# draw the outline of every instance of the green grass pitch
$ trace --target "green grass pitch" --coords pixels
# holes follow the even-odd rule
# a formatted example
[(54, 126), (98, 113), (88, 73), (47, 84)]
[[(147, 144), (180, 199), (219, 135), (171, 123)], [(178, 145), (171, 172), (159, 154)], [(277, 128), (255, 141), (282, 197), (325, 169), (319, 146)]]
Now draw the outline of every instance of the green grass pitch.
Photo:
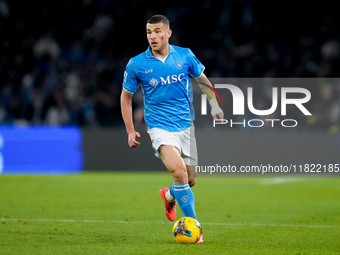
[[(58, 175), (36, 176), (6, 175), (0, 176), (0, 254), (169, 254), (340, 254), (340, 179), (312, 178), (301, 179), (219, 178), (198, 178), (196, 185), (193, 189), (196, 200), (196, 212), (204, 232), (204, 243), (188, 245), (177, 244), (171, 234), (172, 224), (165, 218), (163, 203), (158, 192), (162, 186), (169, 186), (172, 182), (170, 173), (160, 173), (85, 173), (77, 175)], [(182, 216), (181, 210), (177, 207), (177, 218)]]

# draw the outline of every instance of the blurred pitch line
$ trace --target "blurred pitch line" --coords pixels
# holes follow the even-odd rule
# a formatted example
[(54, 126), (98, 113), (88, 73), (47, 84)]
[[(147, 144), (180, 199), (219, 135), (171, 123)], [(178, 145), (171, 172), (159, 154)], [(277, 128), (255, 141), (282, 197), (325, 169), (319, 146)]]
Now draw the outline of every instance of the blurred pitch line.
[[(83, 219), (85, 220), (63, 219), (24, 219), (4, 218), (0, 218), (0, 221), (5, 222), (45, 222), (68, 223), (102, 223), (125, 224), (168, 224), (173, 222), (158, 221), (160, 222), (150, 221), (130, 221), (108, 220), (89, 220)], [(296, 224), (273, 224), (267, 223), (269, 224), (255, 223), (229, 223), (207, 222), (201, 222), (202, 225), (228, 226), (261, 227), (276, 227), (299, 228), (340, 228), (340, 225), (318, 225)]]
[(286, 177), (284, 178), (270, 178), (261, 180), (260, 183), (263, 185), (272, 185), (288, 183), (296, 182), (300, 182), (308, 180), (317, 180), (317, 178), (300, 178)]

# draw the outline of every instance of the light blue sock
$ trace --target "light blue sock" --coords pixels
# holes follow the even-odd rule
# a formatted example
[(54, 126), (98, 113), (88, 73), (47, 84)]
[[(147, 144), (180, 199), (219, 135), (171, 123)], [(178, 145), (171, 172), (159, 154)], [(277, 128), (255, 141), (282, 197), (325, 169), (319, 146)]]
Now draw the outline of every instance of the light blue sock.
[(175, 197), (174, 188), (174, 184), (169, 188), (171, 196)]
[(184, 215), (184, 216), (189, 217), (196, 219), (195, 206), (195, 199), (192, 191), (188, 183), (184, 184), (175, 184), (173, 185), (173, 189), (176, 200), (182, 211)]

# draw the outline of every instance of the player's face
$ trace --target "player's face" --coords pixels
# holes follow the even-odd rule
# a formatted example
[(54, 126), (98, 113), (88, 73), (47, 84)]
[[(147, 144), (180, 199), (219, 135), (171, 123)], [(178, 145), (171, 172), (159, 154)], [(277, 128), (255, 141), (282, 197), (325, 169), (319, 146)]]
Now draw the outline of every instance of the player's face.
[(162, 23), (152, 24), (147, 23), (146, 29), (147, 35), (147, 39), (152, 50), (152, 51), (157, 52), (161, 52), (168, 44), (169, 39), (172, 33), (168, 26), (161, 22)]

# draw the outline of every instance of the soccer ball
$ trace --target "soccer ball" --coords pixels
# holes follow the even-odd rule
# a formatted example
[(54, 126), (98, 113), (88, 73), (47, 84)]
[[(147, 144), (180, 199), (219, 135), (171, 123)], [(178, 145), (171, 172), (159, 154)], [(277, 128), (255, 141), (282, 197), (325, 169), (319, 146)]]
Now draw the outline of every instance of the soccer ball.
[(196, 243), (201, 235), (202, 231), (200, 224), (197, 220), (191, 217), (182, 217), (176, 221), (173, 227), (172, 232), (174, 238), (177, 243)]

